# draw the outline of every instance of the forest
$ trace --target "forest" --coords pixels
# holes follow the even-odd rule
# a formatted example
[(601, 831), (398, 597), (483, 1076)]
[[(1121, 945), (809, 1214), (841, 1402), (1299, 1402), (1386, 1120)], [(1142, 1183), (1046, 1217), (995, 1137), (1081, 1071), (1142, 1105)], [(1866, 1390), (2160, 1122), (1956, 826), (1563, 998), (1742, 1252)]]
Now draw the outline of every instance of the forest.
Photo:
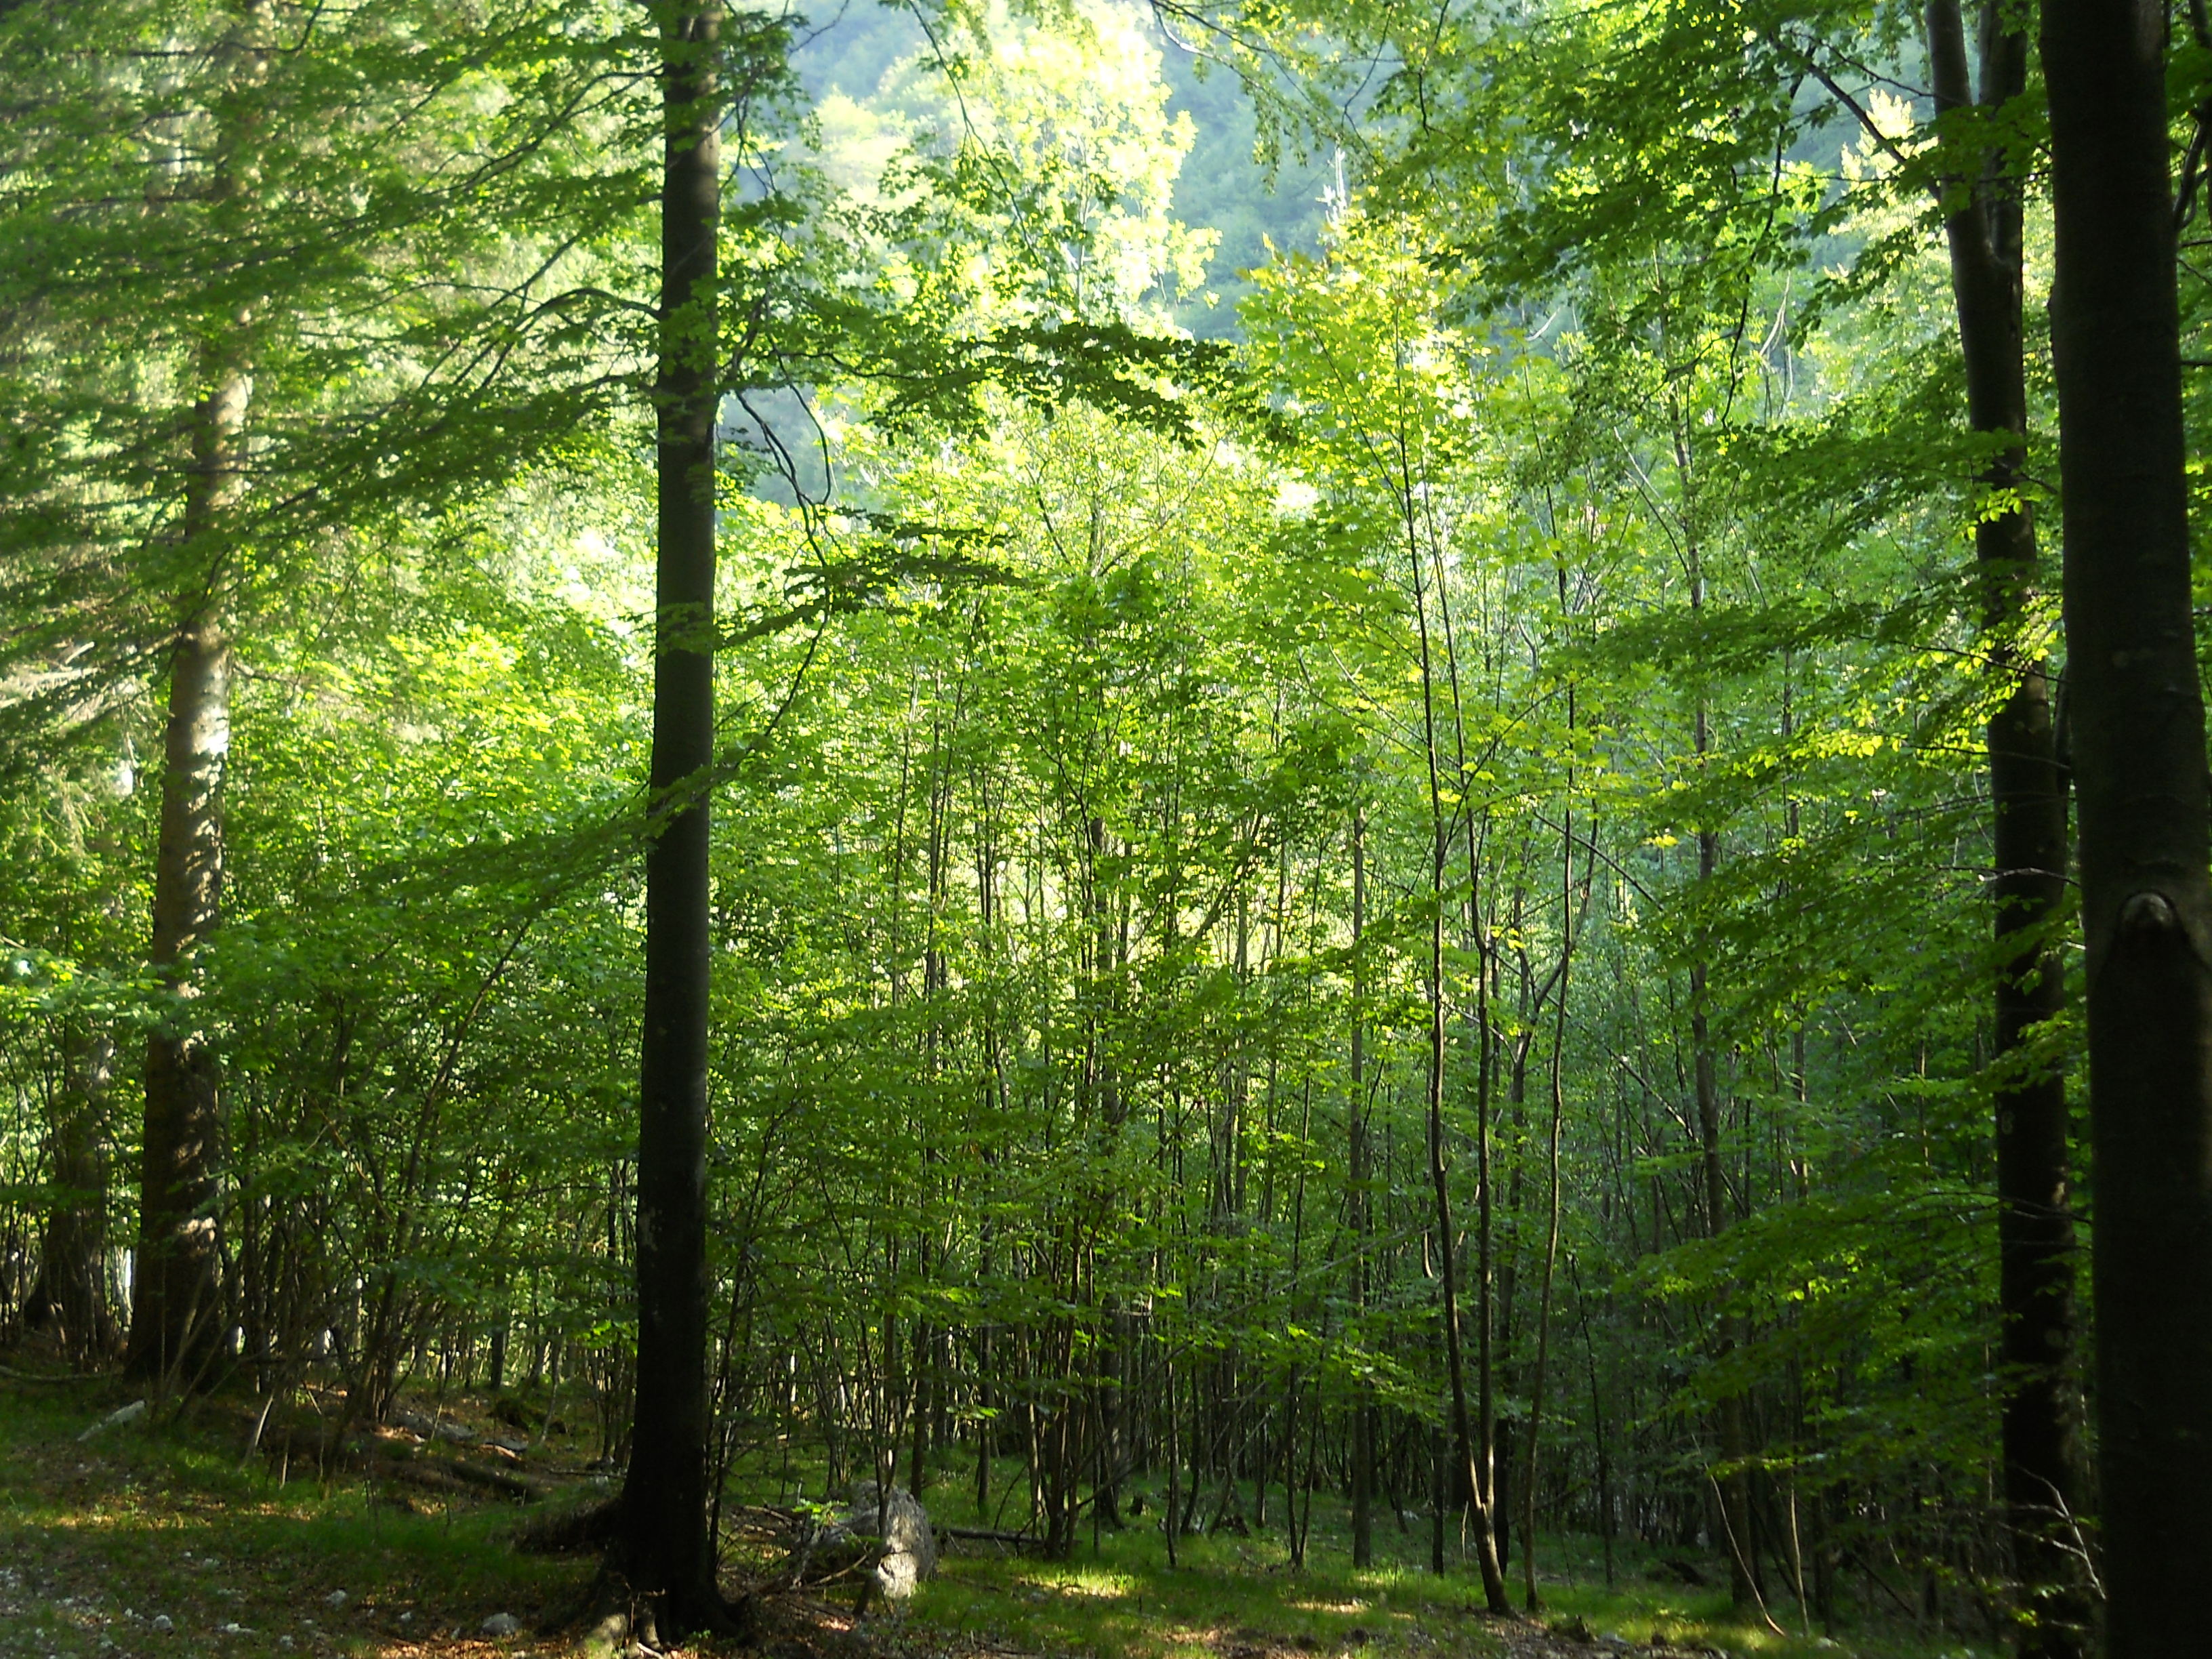
[(2198, 635), (2212, 626), (2212, 21), (2191, 0), (0, 0), (0, 1656), (761, 1652), (782, 1659), (1389, 1659), (1618, 1652), (2163, 1659), (2212, 1650), (2212, 794)]

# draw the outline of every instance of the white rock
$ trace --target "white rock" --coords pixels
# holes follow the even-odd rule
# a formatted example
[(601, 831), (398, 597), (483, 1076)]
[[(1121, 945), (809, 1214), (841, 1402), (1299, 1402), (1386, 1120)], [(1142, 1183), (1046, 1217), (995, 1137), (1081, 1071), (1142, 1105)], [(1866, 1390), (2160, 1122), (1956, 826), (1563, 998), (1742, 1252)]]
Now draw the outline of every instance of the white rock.
[(882, 1552), (873, 1574), (878, 1591), (891, 1601), (912, 1598), (921, 1581), (933, 1576), (939, 1559), (933, 1528), (925, 1507), (903, 1488), (892, 1486), (880, 1500), (876, 1482), (863, 1480), (854, 1486), (851, 1509), (839, 1525), (850, 1534), (882, 1537)]
[(502, 1612), (488, 1616), (482, 1623), (479, 1629), (484, 1634), (495, 1637), (503, 1637), (516, 1634), (520, 1627), (520, 1621), (513, 1614)]
[(218, 1627), (219, 1633), (234, 1636), (252, 1635), (256, 1632), (235, 1622), (229, 1622)]
[(118, 1409), (85, 1430), (76, 1438), (80, 1443), (88, 1442), (106, 1429), (130, 1425), (144, 1418), (149, 1410), (147, 1400), (140, 1399)]
[(349, 1599), (347, 1592), (341, 1589), (333, 1591), (324, 1599), (326, 1606), (333, 1609), (341, 1609), (345, 1606)]
[(156, 1614), (151, 1621), (151, 1628), (156, 1632), (165, 1633), (171, 1632), (175, 1628), (172, 1620), (167, 1614)]

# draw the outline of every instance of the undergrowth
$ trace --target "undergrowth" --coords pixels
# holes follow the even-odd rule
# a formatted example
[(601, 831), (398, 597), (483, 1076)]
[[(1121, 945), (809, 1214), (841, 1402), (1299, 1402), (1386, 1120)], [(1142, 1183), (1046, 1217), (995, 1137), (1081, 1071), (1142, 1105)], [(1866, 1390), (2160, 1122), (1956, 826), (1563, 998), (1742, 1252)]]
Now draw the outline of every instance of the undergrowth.
[[(241, 1455), (240, 1402), (207, 1401), (175, 1421), (117, 1426), (78, 1437), (123, 1398), (112, 1390), (0, 1384), (0, 1659), (191, 1659), (288, 1654), (302, 1658), (566, 1651), (562, 1615), (580, 1607), (590, 1562), (519, 1554), (509, 1541), (524, 1510), (489, 1498), (400, 1492), (356, 1473), (320, 1479), (310, 1465)], [(1731, 1612), (1725, 1592), (1661, 1579), (1659, 1558), (1623, 1545), (1609, 1589), (1594, 1540), (1540, 1540), (1539, 1619), (1503, 1626), (1480, 1612), (1480, 1588), (1469, 1567), (1430, 1574), (1425, 1528), (1377, 1518), (1376, 1567), (1354, 1571), (1342, 1509), (1316, 1494), (1304, 1565), (1292, 1569), (1280, 1524), (1182, 1538), (1171, 1566), (1159, 1517), (1162, 1493), (1152, 1490), (1122, 1528), (1085, 1528), (1072, 1559), (1048, 1563), (986, 1541), (957, 1541), (911, 1608), (858, 1619), (852, 1586), (826, 1585), (802, 1601), (804, 1617), (770, 1627), (769, 1658), (1021, 1655), (1089, 1659), (1416, 1659), (1666, 1647), (1780, 1659), (1950, 1659), (1978, 1650), (1866, 1626), (1783, 1636)], [(821, 1466), (783, 1463), (776, 1473), (739, 1471), (731, 1492), (732, 1516), (823, 1492)], [(1020, 1516), (976, 1511), (969, 1493), (972, 1468), (923, 1493), (941, 1527), (1018, 1528)], [(781, 1564), (768, 1534), (733, 1525), (728, 1567), (739, 1580), (770, 1575)], [(591, 1497), (607, 1483), (555, 1453), (542, 1461), (571, 1499)], [(499, 1612), (516, 1616), (520, 1631), (489, 1637), (483, 1621)], [(1011, 1462), (994, 1472), (999, 1492), (1022, 1475)], [(1785, 1601), (1774, 1614), (1794, 1627), (1797, 1610)]]

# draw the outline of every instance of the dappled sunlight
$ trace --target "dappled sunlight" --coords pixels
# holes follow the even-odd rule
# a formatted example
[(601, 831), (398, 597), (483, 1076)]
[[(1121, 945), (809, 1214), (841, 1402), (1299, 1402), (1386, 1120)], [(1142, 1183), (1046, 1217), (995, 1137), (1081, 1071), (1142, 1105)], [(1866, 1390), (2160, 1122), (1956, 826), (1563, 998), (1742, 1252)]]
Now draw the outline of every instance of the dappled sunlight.
[(1025, 1581), (1038, 1590), (1061, 1596), (1092, 1600), (1121, 1600), (1133, 1595), (1137, 1582), (1129, 1574), (1094, 1569), (1078, 1568), (1063, 1577), (1049, 1578), (1033, 1577)]

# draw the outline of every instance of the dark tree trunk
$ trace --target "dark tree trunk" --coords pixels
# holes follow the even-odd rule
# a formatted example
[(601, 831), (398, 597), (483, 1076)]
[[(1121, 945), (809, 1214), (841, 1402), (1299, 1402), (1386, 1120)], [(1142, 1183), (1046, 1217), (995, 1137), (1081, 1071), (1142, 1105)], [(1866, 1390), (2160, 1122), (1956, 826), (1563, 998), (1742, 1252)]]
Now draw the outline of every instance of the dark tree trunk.
[(167, 990), (161, 1021), (147, 1040), (138, 1235), (125, 1372), (134, 1379), (193, 1386), (209, 1378), (221, 1338), (216, 1206), (221, 1133), (218, 1065), (209, 1040), (196, 1026), (198, 983), (191, 957), (218, 927), (224, 847), (222, 785), (229, 737), (230, 645), (223, 603), (223, 561), (216, 550), (224, 508), (234, 490), (249, 386), (244, 366), (221, 347), (210, 351), (210, 389), (191, 411), (192, 466), (187, 480), (183, 532), (195, 565), (211, 573), (204, 587), (188, 598), (172, 648), (149, 962)]
[(662, 26), (665, 135), (658, 411), (658, 544), (652, 838), (647, 855), (646, 991), (641, 1053), (635, 1256), (638, 1306), (637, 1403), (617, 1561), (634, 1590), (654, 1601), (662, 1640), (726, 1620), (716, 1584), (708, 1504), (708, 1281), (705, 1169), (709, 1002), (709, 780), (713, 745), (718, 279), (716, 248), (720, 186), (717, 64), (719, 6), (687, 1), (665, 13)]
[(2193, 631), (2164, 63), (2166, 9), (2151, 0), (2044, 0), (2042, 53), (2048, 84), (2057, 240), (2052, 322), (2061, 427), (2065, 600), (2075, 777), (2078, 793), (2096, 1224), (2093, 1233), (2102, 1547), (2111, 1656), (2135, 1659), (2202, 1650), (2202, 1578), (2212, 1547), (2212, 881), (2208, 881), (2208, 793), (2204, 721)]
[(117, 1327), (108, 1293), (105, 1260), (107, 1244), (108, 1164), (107, 1096), (112, 1066), (113, 1043), (104, 1033), (88, 1036), (72, 1026), (64, 1035), (59, 1112), (52, 1127), (51, 1153), (54, 1183), (62, 1191), (43, 1228), (40, 1288), (37, 1297), (72, 1366), (94, 1370), (112, 1359)]
[[(2006, 1498), (2016, 1571), (2032, 1620), (2019, 1650), (2033, 1659), (2075, 1659), (2087, 1650), (2089, 1611), (2071, 1530), (2082, 1493), (2073, 1367), (2074, 1241), (2064, 1079), (2057, 1066), (2027, 1062), (2027, 1030), (2062, 1012), (2065, 988), (2053, 927), (2064, 902), (2066, 805), (2044, 661), (2023, 653), (2016, 637), (2035, 581), (2038, 551), (2033, 520), (2014, 495), (2013, 506), (1980, 519), (1975, 534), (1991, 672), (2008, 691), (1986, 733), (1991, 783), (1996, 947), (1995, 1093), (2002, 1351), (2008, 1382), (2002, 1421)], [(2024, 487), (2026, 413), (2022, 337), (2021, 209), (2014, 160), (1996, 156), (1979, 164), (1974, 175), (1944, 178), (1947, 234), (1973, 430), (2011, 437), (1979, 480), (1999, 501)], [(1929, 0), (1929, 47), (1939, 116), (1972, 105), (1967, 51), (1958, 0)], [(1994, 9), (1984, 18), (1980, 104), (1991, 115), (2025, 90), (2027, 51), (2025, 33), (2002, 27)]]

